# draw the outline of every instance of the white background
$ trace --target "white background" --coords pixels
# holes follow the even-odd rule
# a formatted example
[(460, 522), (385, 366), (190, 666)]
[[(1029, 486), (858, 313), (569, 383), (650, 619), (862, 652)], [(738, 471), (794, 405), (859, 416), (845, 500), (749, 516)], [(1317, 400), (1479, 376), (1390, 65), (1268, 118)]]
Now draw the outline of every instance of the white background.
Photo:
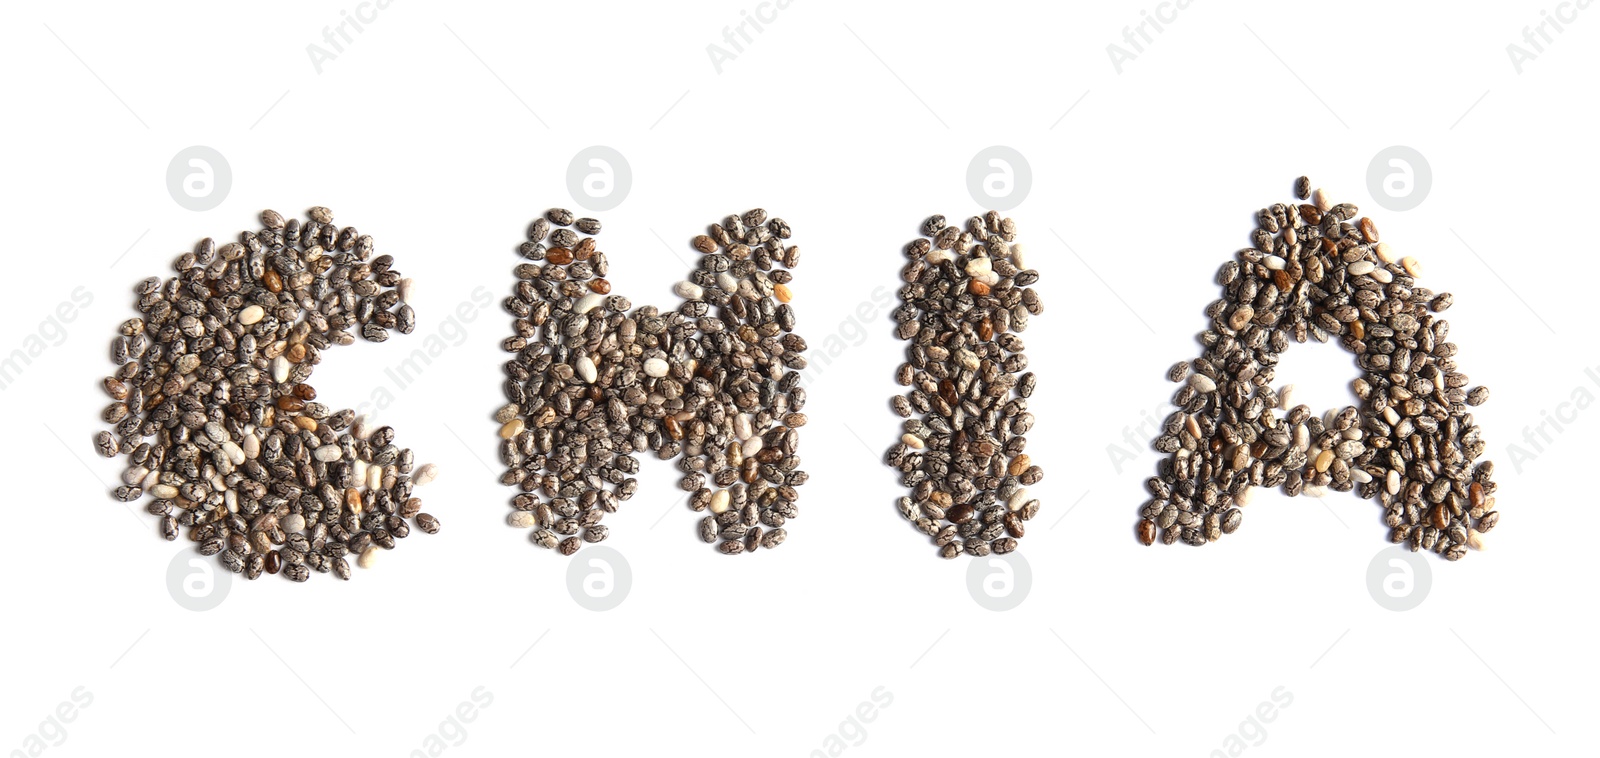
[[(846, 755), (980, 754), (1207, 755), (1231, 745), (1249, 755), (1578, 753), (1593, 714), (1593, 409), (1535, 452), (1522, 437), (1600, 370), (1592, 332), (1595, 87), (1600, 11), (1587, 10), (1518, 74), (1505, 51), (1553, 5), (1193, 3), (1118, 74), (1106, 53), (1154, 2), (1057, 9), (1041, 3), (873, 4), (796, 0), (718, 74), (705, 50), (756, 3), (542, 3), (540, 9), (396, 0), (317, 73), (306, 52), (354, 3), (7, 4), (0, 34), (7, 284), (0, 351), (23, 350), (42, 329), (49, 347), (3, 390), (9, 491), (0, 552), (6, 622), (0, 748), (10, 755), (44, 733), (47, 754), (409, 754), (443, 731), (444, 755), (603, 754), (804, 755), (842, 745)], [(526, 224), (550, 205), (576, 206), (564, 177), (571, 157), (591, 144), (618, 149), (633, 169), (632, 194), (601, 217), (617, 293), (665, 304), (704, 224), (760, 204), (791, 222), (806, 253), (795, 284), (801, 329), (819, 356), (830, 335), (848, 346), (810, 383), (802, 513), (780, 551), (728, 559), (702, 544), (668, 467), (649, 463), (639, 495), (607, 522), (632, 571), (632, 591), (615, 611), (585, 611), (567, 591), (568, 562), (503, 524), (511, 491), (496, 484), (494, 423), (509, 319), (499, 308)], [(106, 496), (120, 469), (92, 452), (114, 325), (133, 314), (131, 287), (204, 237), (232, 238), (268, 206), (290, 214), (320, 203), (369, 234), (418, 285), (416, 334), (332, 351), (313, 379), (326, 402), (351, 408), (384, 385), (394, 399), (378, 416), (444, 475), (419, 493), (445, 529), (412, 537), (352, 580), (236, 582), (216, 610), (186, 611), (167, 591), (167, 568), (183, 545), (159, 540), (154, 517)], [(1167, 366), (1194, 355), (1215, 268), (1247, 242), (1255, 208), (1285, 200), (1302, 172), (1373, 216), (1387, 242), (1426, 263), (1423, 285), (1458, 295), (1451, 319), (1463, 369), (1495, 394), (1477, 413), (1499, 467), (1501, 521), (1488, 550), (1453, 565), (1428, 555), (1432, 590), (1415, 611), (1385, 611), (1367, 590), (1368, 565), (1388, 545), (1377, 505), (1334, 492), (1323, 502), (1259, 496), (1239, 532), (1206, 549), (1137, 545), (1132, 530), (1156, 456), (1138, 425), (1168, 412)], [(986, 611), (967, 590), (968, 559), (946, 561), (895, 513), (896, 477), (880, 461), (899, 424), (886, 405), (901, 352), (884, 309), (862, 329), (848, 320), (878, 286), (894, 291), (903, 246), (931, 212), (959, 220), (983, 209), (965, 187), (968, 162), (988, 145), (1012, 146), (1030, 161), (1033, 190), (1014, 210), (1048, 309), (1025, 334), (1039, 382), (1030, 452), (1048, 471), (1022, 552), (1032, 570), (1031, 592), (1015, 611)], [(1432, 191), (1415, 211), (1383, 211), (1366, 188), (1368, 162), (1391, 144), (1418, 149), (1433, 169)], [(186, 211), (166, 191), (167, 163), (191, 144), (216, 148), (231, 165), (232, 190), (214, 211)], [(1296, 347), (1278, 374), (1316, 407), (1346, 402), (1354, 364), (1335, 345)], [(438, 362), (402, 391), (384, 376), (481, 286), (494, 297)], [(94, 300), (60, 331), (44, 323), (80, 282)], [(80, 685), (94, 700), (59, 729), (48, 720)], [(1293, 699), (1270, 723), (1247, 721), (1279, 686)], [(469, 723), (447, 721), (477, 687), (493, 698)], [(878, 687), (893, 700), (869, 723), (848, 721)], [(1107, 449), (1115, 443), (1139, 456), (1116, 471)], [(1513, 442), (1535, 457), (1510, 465)]]

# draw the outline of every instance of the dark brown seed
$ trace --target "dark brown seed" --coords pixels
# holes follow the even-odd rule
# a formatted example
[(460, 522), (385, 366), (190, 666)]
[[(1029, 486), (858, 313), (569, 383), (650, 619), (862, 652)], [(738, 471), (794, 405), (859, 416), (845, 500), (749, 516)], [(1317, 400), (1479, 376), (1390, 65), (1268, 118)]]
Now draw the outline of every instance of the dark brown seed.
[(1379, 240), (1378, 232), (1374, 223), (1370, 218), (1364, 217), (1359, 221), (1359, 228), (1365, 241), (1369, 243), (1377, 243)]
[(1430, 521), (1435, 528), (1442, 529), (1446, 528), (1449, 524), (1451, 515), (1448, 507), (1444, 504), (1434, 505), (1430, 512)]

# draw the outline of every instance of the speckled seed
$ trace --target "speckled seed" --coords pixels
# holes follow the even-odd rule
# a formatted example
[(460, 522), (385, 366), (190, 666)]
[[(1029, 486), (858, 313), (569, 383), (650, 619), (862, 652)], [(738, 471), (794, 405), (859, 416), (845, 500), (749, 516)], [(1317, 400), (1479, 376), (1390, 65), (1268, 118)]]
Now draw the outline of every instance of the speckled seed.
[(102, 431), (96, 435), (95, 443), (97, 452), (104, 457), (114, 457), (117, 453), (117, 447), (114, 439), (110, 432)]
[(1225, 534), (1231, 534), (1235, 532), (1242, 522), (1242, 512), (1238, 509), (1229, 509), (1223, 516), (1220, 526), (1220, 530)]

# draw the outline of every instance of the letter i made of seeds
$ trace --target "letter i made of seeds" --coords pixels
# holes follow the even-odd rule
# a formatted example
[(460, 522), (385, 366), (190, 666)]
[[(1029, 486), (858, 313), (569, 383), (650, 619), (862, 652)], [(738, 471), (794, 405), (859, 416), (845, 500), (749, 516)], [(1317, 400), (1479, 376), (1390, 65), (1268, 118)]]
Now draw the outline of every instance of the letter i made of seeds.
[(356, 334), (373, 343), (387, 340), (390, 328), (407, 335), (416, 324), (408, 299), (412, 283), (394, 270), (391, 255), (374, 256), (374, 238), (335, 224), (328, 208), (314, 207), (304, 223), (269, 210), (261, 214), (262, 227), (219, 246), (208, 237), (175, 261), (176, 277), (144, 279), (136, 288), (139, 316), (125, 321), (111, 347), (116, 370), (103, 384), (113, 401), (102, 416), (115, 430), (98, 432), (95, 448), (103, 456), (127, 455), (130, 463), (113, 495), (126, 503), (151, 495), (146, 510), (159, 518), (163, 537), (175, 541), (183, 529), (202, 555), (216, 555), (225, 568), (253, 580), (267, 572), (304, 583), (313, 571), (350, 579), (349, 555), (364, 569), (416, 527), (429, 534), (439, 531), (439, 520), (423, 511), (412, 489), (435, 477), (432, 463), (415, 468), (413, 451), (396, 447), (392, 427), (373, 427), (351, 410), (331, 410), (308, 382), (314, 367), (333, 345), (351, 345)]
[(899, 366), (895, 378), (907, 393), (892, 397), (892, 409), (904, 420), (902, 437), (887, 453), (887, 463), (899, 471), (911, 494), (898, 500), (899, 513), (933, 540), (943, 558), (1012, 553), (1041, 504), (1025, 489), (1043, 479), (1043, 471), (1026, 452), (1026, 436), (1035, 421), (1027, 403), (1035, 388), (1035, 375), (1028, 371), (1021, 333), (1027, 329), (1030, 316), (1042, 314), (1042, 302), (1033, 286), (1040, 276), (1026, 265), (1013, 220), (991, 211), (969, 219), (965, 231), (938, 214), (924, 221), (921, 237), (904, 247), (908, 262), (902, 271), (901, 304), (894, 312), (898, 338), (908, 343), (906, 362)]
[(513, 498), (509, 524), (531, 530), (534, 544), (570, 555), (609, 536), (602, 519), (638, 492), (638, 455), (651, 450), (660, 460), (676, 460), (691, 510), (704, 513), (698, 535), (728, 556), (778, 547), (787, 539), (786, 522), (798, 516), (798, 489), (808, 478), (797, 455), (807, 393), (799, 384), (807, 343), (795, 332), (791, 270), (799, 263), (800, 248), (789, 244), (790, 225), (760, 209), (727, 218), (690, 242), (700, 255), (697, 269), (672, 289), (680, 300), (674, 310), (639, 305), (611, 291), (608, 256), (596, 246), (601, 222), (555, 208), (532, 223), (519, 253), (528, 260), (515, 268), (516, 285), (503, 304), (513, 317), (513, 336), (504, 340), (507, 403), (494, 416), (501, 427), (502, 483), (523, 490)]
[[(1251, 242), (1218, 270), (1222, 296), (1205, 309), (1211, 325), (1201, 334), (1202, 357), (1173, 365), (1167, 378), (1182, 385), (1154, 448), (1167, 455), (1147, 485), (1151, 498), (1142, 506), (1136, 532), (1141, 543), (1204, 545), (1236, 530), (1255, 487), (1280, 487), (1290, 496), (1354, 491), (1379, 503), (1392, 542), (1434, 552), (1453, 562), (1485, 544), (1483, 535), (1498, 523), (1492, 461), (1478, 462), (1487, 446), (1469, 408), (1487, 401), (1487, 387), (1468, 388), (1468, 376), (1457, 369), (1457, 344), (1448, 341), (1449, 323), (1438, 315), (1453, 305), (1453, 296), (1417, 286), (1421, 264), (1381, 241), (1374, 222), (1348, 203), (1336, 203), (1302, 176), (1294, 185), (1299, 204), (1278, 203), (1259, 211)], [(1291, 343), (1336, 342), (1355, 357), (1360, 372), (1352, 387), (1361, 404), (1319, 413), (1292, 400), (1292, 386), (1272, 387), (1280, 355)]]

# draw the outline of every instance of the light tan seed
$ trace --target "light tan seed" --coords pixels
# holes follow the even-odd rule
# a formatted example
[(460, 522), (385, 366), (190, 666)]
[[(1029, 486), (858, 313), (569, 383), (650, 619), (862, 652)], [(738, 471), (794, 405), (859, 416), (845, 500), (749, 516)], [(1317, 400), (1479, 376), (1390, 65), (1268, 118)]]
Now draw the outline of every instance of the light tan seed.
[(1326, 213), (1334, 206), (1328, 192), (1322, 188), (1318, 188), (1313, 193), (1313, 203), (1319, 212)]
[(417, 468), (412, 477), (412, 483), (416, 486), (421, 486), (429, 483), (437, 477), (438, 473), (438, 466), (433, 463), (427, 463)]
[(512, 511), (508, 516), (508, 524), (513, 527), (520, 528), (532, 528), (536, 523), (536, 514), (529, 511)]
[(1248, 324), (1254, 316), (1254, 311), (1252, 307), (1248, 305), (1241, 305), (1234, 312), (1229, 321), (1229, 327), (1235, 331), (1241, 330)]

